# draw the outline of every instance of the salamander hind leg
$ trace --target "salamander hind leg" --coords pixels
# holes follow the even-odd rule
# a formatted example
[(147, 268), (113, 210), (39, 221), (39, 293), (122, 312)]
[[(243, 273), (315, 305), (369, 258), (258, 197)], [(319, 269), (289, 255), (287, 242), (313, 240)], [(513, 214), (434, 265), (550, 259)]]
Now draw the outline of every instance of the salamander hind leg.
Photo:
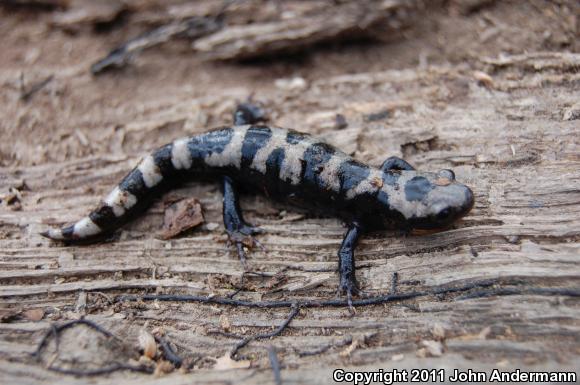
[(233, 115), (234, 123), (236, 125), (256, 124), (257, 123), (266, 121), (266, 115), (263, 109), (256, 104), (248, 103), (239, 103)]
[(263, 232), (263, 230), (246, 223), (243, 218), (239, 205), (239, 197), (236, 188), (232, 179), (226, 176), (223, 181), (223, 218), (225, 227), (229, 238), (229, 242), (235, 245), (237, 250), (238, 255), (243, 266), (246, 267), (246, 254), (244, 247), (251, 248), (255, 246), (262, 247), (261, 244), (252, 236)]
[(361, 292), (358, 286), (355, 275), (355, 268), (354, 251), (362, 233), (362, 229), (358, 223), (352, 223), (349, 228), (343, 240), (338, 253), (339, 259), (339, 269), (340, 279), (338, 291), (338, 294), (346, 294), (348, 303), (351, 313), (354, 313), (354, 309), (352, 303), (352, 299), (353, 295), (359, 295)]

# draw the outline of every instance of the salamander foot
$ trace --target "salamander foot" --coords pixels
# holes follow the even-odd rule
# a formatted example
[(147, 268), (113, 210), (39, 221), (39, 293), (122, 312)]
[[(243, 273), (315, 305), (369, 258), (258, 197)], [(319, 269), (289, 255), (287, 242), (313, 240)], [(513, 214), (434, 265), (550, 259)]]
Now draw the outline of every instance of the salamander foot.
[(244, 249), (244, 247), (251, 249), (257, 246), (264, 251), (265, 249), (263, 245), (252, 236), (265, 232), (260, 228), (244, 224), (239, 229), (233, 230), (226, 230), (228, 235), (228, 248), (233, 244), (236, 248), (238, 256), (245, 270), (247, 268), (246, 259), (246, 252)]
[(349, 312), (353, 315), (357, 313), (352, 303), (353, 296), (363, 296), (364, 294), (359, 288), (355, 278), (342, 275), (340, 279), (339, 287), (337, 291), (337, 296), (346, 295), (348, 307), (349, 307)]

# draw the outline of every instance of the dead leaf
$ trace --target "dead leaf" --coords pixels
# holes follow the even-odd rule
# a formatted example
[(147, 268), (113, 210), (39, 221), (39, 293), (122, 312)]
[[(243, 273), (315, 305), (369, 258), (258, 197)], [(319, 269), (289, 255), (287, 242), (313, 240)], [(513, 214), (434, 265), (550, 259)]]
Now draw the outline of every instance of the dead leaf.
[(36, 322), (42, 320), (45, 314), (45, 313), (43, 309), (31, 309), (23, 312), (22, 315), (24, 318), (30, 321)]
[(204, 222), (204, 219), (201, 205), (198, 199), (194, 198), (187, 198), (174, 203), (166, 208), (165, 213), (163, 229), (159, 236), (162, 239), (170, 239)]
[(242, 369), (249, 368), (252, 363), (248, 360), (244, 360), (236, 361), (231, 358), (227, 352), (224, 356), (218, 358), (214, 358), (215, 361), (214, 370), (220, 370), (220, 371), (236, 369)]

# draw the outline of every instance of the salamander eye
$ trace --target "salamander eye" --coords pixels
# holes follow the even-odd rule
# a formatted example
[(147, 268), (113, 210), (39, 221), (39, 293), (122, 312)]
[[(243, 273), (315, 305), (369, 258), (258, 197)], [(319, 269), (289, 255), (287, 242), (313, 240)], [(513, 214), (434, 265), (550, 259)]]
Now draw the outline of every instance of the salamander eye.
[(443, 169), (438, 172), (438, 176), (442, 178), (446, 178), (450, 180), (455, 180), (455, 175), (453, 171), (449, 169)]
[(437, 219), (443, 221), (447, 219), (450, 215), (451, 214), (451, 210), (449, 208), (445, 208), (437, 213), (436, 215)]

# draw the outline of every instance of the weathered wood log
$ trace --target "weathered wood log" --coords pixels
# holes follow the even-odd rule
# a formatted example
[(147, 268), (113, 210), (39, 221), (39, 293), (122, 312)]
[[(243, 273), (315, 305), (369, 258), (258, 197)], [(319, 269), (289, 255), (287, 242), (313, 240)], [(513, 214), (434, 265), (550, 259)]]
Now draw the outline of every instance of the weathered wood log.
[[(375, 35), (380, 28), (380, 36), (385, 36), (390, 32), (399, 31), (409, 22), (413, 9), (417, 7), (417, 1), (386, 0), (365, 0), (363, 1), (348, 1), (338, 5), (326, 4), (319, 2), (300, 7), (298, 2), (283, 4), (289, 8), (296, 8), (302, 12), (287, 12), (273, 20), (257, 21), (253, 20), (245, 24), (235, 24), (235, 11), (225, 12), (232, 3), (227, 3), (216, 16), (196, 15), (186, 18), (179, 17), (169, 21), (126, 42), (114, 49), (105, 57), (94, 63), (90, 68), (94, 75), (108, 69), (123, 67), (132, 56), (146, 49), (162, 44), (179, 37), (186, 37), (190, 39), (195, 51), (203, 54), (206, 59), (239, 60), (272, 55), (284, 52), (293, 52), (321, 42), (351, 40)], [(54, 21), (56, 25), (66, 29), (75, 26), (89, 18), (99, 17), (103, 9), (112, 10), (101, 5), (92, 15), (76, 11), (69, 11)], [(242, 9), (240, 13), (248, 15), (260, 14), (263, 3), (255, 2), (250, 5), (251, 9)]]
[(297, 14), (274, 21), (244, 25), (232, 25), (212, 34), (197, 40), (193, 44), (193, 49), (203, 54), (206, 58), (226, 60), (235, 59), (246, 59), (264, 56), (269, 56), (282, 52), (293, 52), (321, 42), (330, 41), (352, 40), (358, 38), (374, 36), (380, 24), (381, 34), (385, 35), (389, 30), (394, 31), (401, 29), (409, 20), (411, 11), (416, 5), (416, 1), (380, 0), (365, 0), (361, 1), (349, 1), (337, 5), (325, 7), (309, 14)]

